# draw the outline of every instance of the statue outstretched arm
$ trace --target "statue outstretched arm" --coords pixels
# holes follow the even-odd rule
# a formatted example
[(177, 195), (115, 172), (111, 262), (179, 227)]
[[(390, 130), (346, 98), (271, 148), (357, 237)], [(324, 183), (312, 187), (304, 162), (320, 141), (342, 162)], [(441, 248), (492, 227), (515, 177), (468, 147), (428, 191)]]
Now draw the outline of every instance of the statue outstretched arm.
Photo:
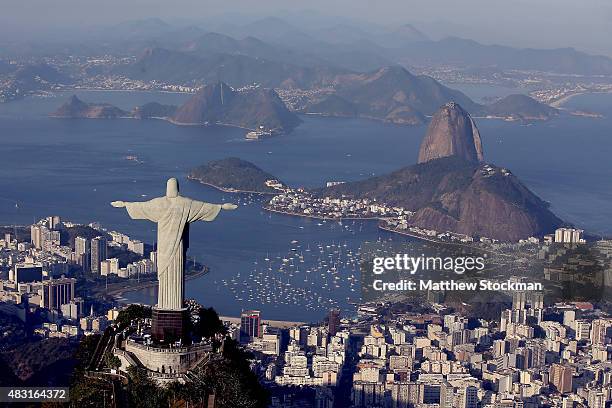
[(189, 222), (198, 221), (213, 221), (221, 210), (233, 210), (237, 208), (237, 206), (233, 204), (228, 203), (222, 204), (212, 204), (204, 202), (192, 200), (191, 202), (190, 211), (188, 219)]
[(163, 207), (159, 204), (163, 203), (158, 199), (154, 199), (146, 202), (133, 202), (115, 201), (111, 202), (111, 205), (116, 208), (126, 208), (130, 217), (133, 219), (144, 219), (157, 222), (163, 212)]

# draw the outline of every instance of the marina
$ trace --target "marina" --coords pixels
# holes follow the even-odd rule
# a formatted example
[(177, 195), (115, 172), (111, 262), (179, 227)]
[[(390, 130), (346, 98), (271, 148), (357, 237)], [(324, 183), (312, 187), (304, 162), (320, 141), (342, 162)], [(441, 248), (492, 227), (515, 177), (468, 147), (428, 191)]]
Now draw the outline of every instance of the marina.
[[(355, 247), (346, 242), (339, 241), (306, 243), (295, 240), (290, 241), (286, 252), (264, 254), (253, 259), (250, 272), (238, 272), (230, 277), (213, 281), (214, 285), (224, 288), (230, 292), (236, 302), (257, 303), (271, 307), (297, 306), (312, 312), (324, 313), (331, 309), (340, 309), (349, 316), (355, 313), (355, 306), (361, 302), (361, 263), (373, 255), (372, 251), (378, 254), (391, 252), (396, 244), (404, 241), (402, 237), (398, 241), (390, 236), (372, 242), (364, 241), (363, 245), (367, 248), (364, 253), (361, 245)], [(349, 233), (354, 233), (360, 226), (358, 222), (353, 222), (346, 225), (335, 223), (337, 227), (343, 228)]]

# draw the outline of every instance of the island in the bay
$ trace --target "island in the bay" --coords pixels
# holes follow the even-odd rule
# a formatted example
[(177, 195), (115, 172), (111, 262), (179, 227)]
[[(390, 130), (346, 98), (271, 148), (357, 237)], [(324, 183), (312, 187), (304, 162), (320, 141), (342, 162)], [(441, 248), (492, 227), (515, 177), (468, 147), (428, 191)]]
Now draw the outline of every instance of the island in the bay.
[(191, 170), (188, 175), (189, 179), (205, 184), (226, 192), (244, 192), (266, 194), (277, 194), (286, 186), (281, 181), (277, 180), (274, 176), (258, 167), (252, 163), (235, 157), (212, 161)]

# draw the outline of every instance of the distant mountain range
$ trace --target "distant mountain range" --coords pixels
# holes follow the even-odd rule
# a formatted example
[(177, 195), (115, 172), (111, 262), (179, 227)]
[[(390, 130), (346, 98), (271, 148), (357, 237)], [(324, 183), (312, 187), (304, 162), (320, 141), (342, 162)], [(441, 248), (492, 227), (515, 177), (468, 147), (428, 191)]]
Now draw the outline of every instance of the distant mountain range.
[[(93, 56), (105, 54), (126, 56), (138, 54), (147, 48), (162, 48), (171, 51), (190, 52), (195, 56), (208, 58), (213, 54), (239, 55), (303, 67), (322, 67), (364, 72), (399, 63), (409, 66), (428, 66), (441, 65), (468, 68), (494, 68), (500, 70), (530, 70), (583, 75), (612, 75), (612, 59), (605, 56), (592, 55), (570, 48), (544, 49), (516, 48), (500, 45), (486, 45), (466, 38), (450, 37), (435, 41), (411, 24), (403, 24), (386, 26), (353, 21), (349, 19), (314, 19), (308, 23), (287, 20), (277, 17), (266, 17), (258, 20), (232, 18), (228, 20), (209, 19), (200, 24), (171, 24), (157, 18), (129, 21), (111, 26), (92, 27), (87, 33), (68, 27), (53, 34), (53, 42), (47, 38), (37, 41), (17, 38), (2, 45), (4, 53), (26, 56), (75, 55)], [(223, 80), (233, 85), (229, 78), (217, 78), (213, 80)]]
[[(310, 100), (301, 110), (305, 113), (313, 113), (334, 116), (353, 116), (377, 119), (399, 124), (418, 125), (426, 122), (426, 116), (430, 116), (443, 104), (450, 101), (457, 102), (476, 115), (485, 115), (527, 120), (548, 119), (556, 114), (555, 110), (526, 96), (506, 98), (489, 107), (478, 104), (461, 92), (447, 87), (430, 77), (414, 75), (399, 65), (386, 66), (364, 73), (336, 67), (325, 61), (323, 47), (318, 50), (318, 57), (301, 51), (291, 50), (250, 37), (239, 40), (218, 33), (207, 33), (183, 44), (178, 51), (159, 48), (148, 49), (135, 63), (114, 68), (114, 72), (136, 79), (197, 85), (222, 81), (234, 87), (242, 87), (257, 83), (265, 87), (310, 89), (326, 87), (334, 90), (334, 94)], [(404, 26), (403, 31), (411, 31), (409, 27)], [(409, 43), (416, 46), (423, 41)], [(375, 44), (372, 48), (382, 49)]]
[[(255, 37), (267, 42), (313, 55), (330, 56), (331, 51), (340, 49), (355, 51), (354, 46), (360, 46), (361, 54), (373, 59), (379, 59), (389, 61), (376, 67), (370, 66), (350, 67), (355, 70), (365, 71), (400, 62), (415, 66), (448, 65), (466, 67), (496, 67), (500, 69), (518, 69), (589, 75), (612, 74), (612, 59), (608, 57), (592, 55), (569, 48), (545, 49), (516, 48), (500, 45), (485, 45), (473, 40), (456, 37), (448, 37), (434, 42), (411, 24), (383, 27), (368, 27), (347, 21), (322, 27), (297, 26), (277, 17), (267, 17), (244, 25), (227, 25), (220, 24), (209, 27), (215, 31), (239, 38), (250, 36)], [(335, 66), (348, 68), (348, 64), (342, 63), (342, 58), (333, 58)]]
[(497, 45), (484, 45), (475, 41), (454, 37), (450, 37), (442, 40), (406, 43), (402, 48), (392, 52), (406, 63), (412, 65), (447, 65), (463, 67), (495, 67), (499, 69), (508, 69), (529, 70), (559, 73), (563, 74), (606, 75), (612, 74), (612, 59), (605, 56), (590, 55), (571, 48), (545, 49), (515, 48)]
[(612, 75), (612, 58), (590, 55), (570, 48), (548, 49), (522, 49), (496, 45), (484, 45), (472, 40), (453, 37), (433, 41), (410, 24), (374, 29), (343, 23), (316, 29), (300, 29), (277, 17), (269, 17), (243, 25), (212, 24), (207, 27), (189, 26), (176, 28), (159, 21), (137, 21), (131, 29), (126, 22), (116, 29), (124, 34), (123, 51), (135, 52), (148, 49), (136, 63), (113, 68), (113, 72), (137, 79), (177, 82), (197, 81), (207, 83), (220, 80), (237, 87), (256, 82), (268, 87), (286, 86), (286, 80), (302, 88), (307, 88), (324, 83), (335, 75), (353, 72), (362, 73), (397, 64), (408, 66), (449, 66), (464, 69), (527, 70), (586, 75)]
[(307, 67), (241, 54), (217, 53), (213, 52), (202, 54), (158, 48), (152, 48), (145, 51), (135, 63), (120, 66), (113, 68), (112, 72), (135, 79), (164, 81), (169, 83), (190, 84), (195, 86), (222, 81), (234, 87), (240, 87), (255, 84), (259, 84), (265, 87), (302, 88), (308, 88), (326, 85), (330, 80), (343, 71), (329, 67)]
[[(473, 40), (455, 37), (448, 37), (434, 42), (423, 33), (410, 24), (396, 26), (371, 28), (345, 22), (321, 28), (301, 28), (277, 17), (268, 17), (243, 25), (219, 25), (211, 27), (214, 31), (238, 38), (254, 37), (271, 44), (293, 50), (298, 54), (310, 55), (326, 61), (330, 65), (362, 72), (401, 62), (416, 66), (447, 65), (465, 67), (496, 67), (500, 69), (515, 69), (545, 71), (567, 74), (600, 75), (612, 75), (612, 59), (608, 57), (592, 55), (569, 48), (545, 49), (516, 48), (500, 45), (485, 45)], [(370, 63), (359, 65), (351, 63), (351, 52), (353, 56), (361, 55), (362, 62), (379, 60), (380, 64), (376, 66)]]

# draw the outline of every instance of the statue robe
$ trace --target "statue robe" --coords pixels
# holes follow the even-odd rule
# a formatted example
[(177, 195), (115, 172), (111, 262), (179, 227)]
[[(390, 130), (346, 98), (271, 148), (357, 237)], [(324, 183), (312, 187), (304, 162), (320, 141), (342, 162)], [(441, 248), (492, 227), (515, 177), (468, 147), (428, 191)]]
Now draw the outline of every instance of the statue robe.
[(132, 219), (144, 219), (158, 223), (157, 242), (157, 270), (159, 283), (157, 308), (167, 310), (179, 310), (183, 308), (184, 294), (184, 270), (189, 237), (189, 223), (200, 220), (205, 221), (213, 221), (221, 210), (221, 205), (211, 204), (180, 196), (175, 197), (160, 197), (144, 202), (129, 202), (125, 204), (129, 215)]

